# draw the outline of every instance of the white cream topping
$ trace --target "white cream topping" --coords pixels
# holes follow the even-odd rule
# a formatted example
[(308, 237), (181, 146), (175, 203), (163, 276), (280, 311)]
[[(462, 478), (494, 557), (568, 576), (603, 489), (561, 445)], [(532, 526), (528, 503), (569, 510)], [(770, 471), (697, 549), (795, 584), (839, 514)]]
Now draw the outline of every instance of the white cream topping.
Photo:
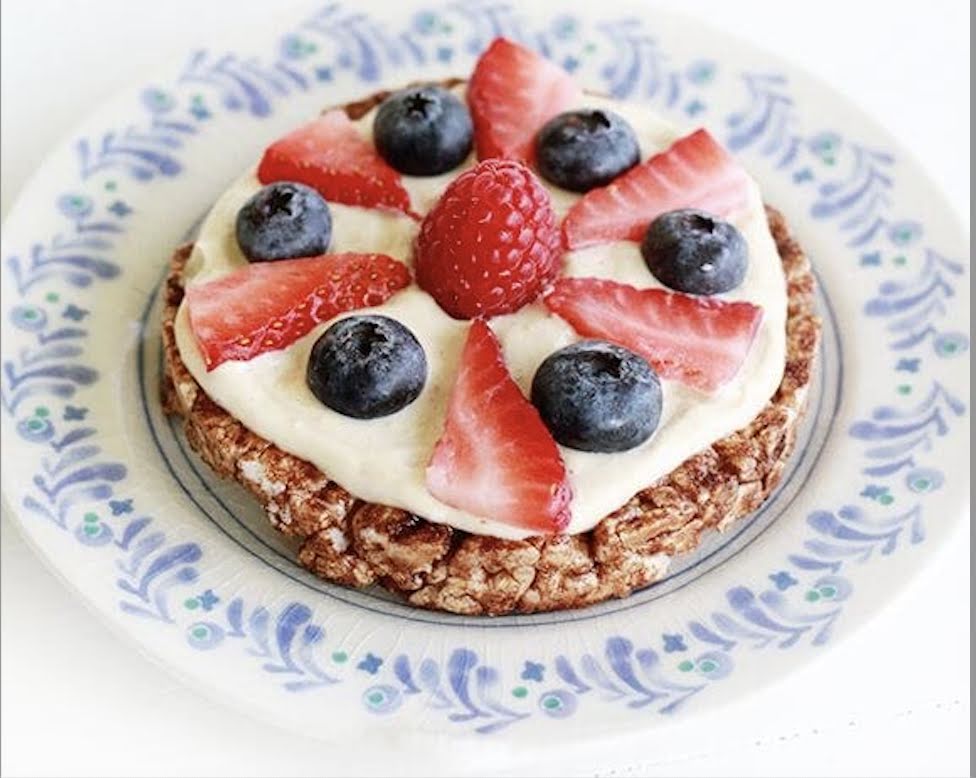
[[(443, 428), (445, 411), (469, 323), (449, 318), (429, 295), (413, 285), (368, 313), (392, 316), (411, 329), (427, 353), (429, 372), (424, 390), (415, 402), (394, 415), (367, 421), (345, 417), (323, 406), (306, 387), (305, 372), (311, 346), (332, 322), (325, 322), (284, 350), (267, 353), (247, 362), (226, 362), (207, 372), (182, 305), (176, 320), (176, 339), (183, 362), (210, 397), (254, 432), (317, 467), (363, 500), (399, 507), (427, 519), (473, 533), (517, 539), (532, 533), (445, 505), (434, 498), (425, 488), (425, 468)], [(713, 395), (705, 395), (673, 381), (662, 380), (664, 399), (660, 426), (647, 442), (627, 452), (608, 454), (583, 452), (561, 447), (573, 490), (571, 533), (586, 531), (646, 487), (713, 442), (751, 422), (775, 392), (784, 372), (787, 295), (779, 257), (767, 224), (758, 186), (752, 181), (749, 210), (734, 221), (749, 245), (749, 268), (742, 286), (720, 298), (749, 301), (764, 308), (763, 321), (745, 364), (735, 378)], [(552, 352), (579, 339), (571, 327), (538, 302), (509, 315), (493, 318), (489, 324), (502, 342), (509, 371), (527, 396), (536, 367)], [(237, 180), (216, 203), (203, 224), (187, 268), (187, 284), (200, 284), (247, 265), (234, 237), (237, 210), (261, 187), (252, 170)], [(419, 223), (397, 214), (330, 203), (334, 225), (330, 251), (383, 252), (412, 266), (412, 245)], [(564, 276), (606, 278), (644, 288), (662, 286), (649, 272), (635, 242), (617, 242), (566, 253)], [(639, 139), (643, 159), (664, 149), (683, 133), (641, 107), (588, 96), (584, 105), (616, 111), (629, 121)], [(452, 179), (475, 162), (473, 157), (451, 173), (431, 178), (403, 177), (416, 211), (426, 213)], [(560, 218), (580, 196), (548, 186)], [(372, 112), (358, 121), (362, 133), (371, 138)], [(258, 481), (264, 473), (248, 475)]]

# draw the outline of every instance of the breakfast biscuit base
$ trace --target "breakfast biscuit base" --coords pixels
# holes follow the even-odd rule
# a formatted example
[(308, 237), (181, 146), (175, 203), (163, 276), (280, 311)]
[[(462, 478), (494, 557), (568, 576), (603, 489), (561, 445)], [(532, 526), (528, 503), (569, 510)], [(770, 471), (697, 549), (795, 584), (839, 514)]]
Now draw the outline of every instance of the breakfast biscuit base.
[[(787, 354), (783, 379), (770, 401), (749, 425), (719, 440), (637, 494), (589, 531), (574, 535), (534, 537), (516, 541), (471, 534), (425, 520), (400, 509), (361, 501), (311, 464), (286, 452), (254, 433), (214, 402), (198, 385), (181, 360), (174, 336), (174, 321), (184, 293), (182, 273), (193, 246), (183, 246), (174, 254), (166, 283), (162, 327), (164, 357), (163, 400), (167, 412), (181, 416), (188, 442), (219, 476), (235, 480), (254, 495), (277, 530), (301, 541), (298, 562), (317, 576), (345, 586), (362, 587), (379, 584), (419, 607), (468, 615), (542, 612), (580, 607), (625, 596), (664, 577), (671, 558), (694, 549), (707, 529), (722, 529), (755, 511), (780, 481), (803, 414), (819, 340), (820, 323), (814, 312), (814, 279), (808, 261), (779, 212), (767, 206), (767, 215), (788, 285)], [(345, 107), (351, 118), (359, 118), (388, 94), (382, 93)]]

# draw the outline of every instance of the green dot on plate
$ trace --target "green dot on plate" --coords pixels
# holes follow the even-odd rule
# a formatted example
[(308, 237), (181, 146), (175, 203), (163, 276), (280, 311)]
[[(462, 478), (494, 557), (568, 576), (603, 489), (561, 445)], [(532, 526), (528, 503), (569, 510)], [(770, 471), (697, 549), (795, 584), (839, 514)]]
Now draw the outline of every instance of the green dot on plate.
[(817, 602), (820, 598), (820, 593), (814, 590), (811, 590), (806, 593), (805, 599), (810, 602)]
[(113, 191), (117, 188), (117, 184), (114, 180), (110, 180), (105, 183), (105, 189), (109, 191)]
[(823, 597), (828, 598), (832, 598), (836, 593), (835, 587), (831, 586), (823, 586), (819, 588), (819, 591)]
[(43, 425), (43, 423), (37, 419), (32, 419), (27, 423), (27, 427), (31, 430), (35, 430), (40, 429)]
[(545, 708), (552, 709), (559, 707), (561, 704), (560, 700), (554, 696), (551, 696), (544, 699), (542, 704)]
[(894, 502), (894, 497), (889, 494), (884, 494), (879, 497), (880, 504), (885, 505), (889, 505)]
[(343, 651), (337, 651), (332, 654), (332, 660), (338, 663), (343, 663), (348, 659), (348, 655)]
[(381, 692), (374, 692), (368, 695), (368, 700), (372, 705), (377, 705), (383, 702), (384, 696)]
[(93, 523), (98, 522), (99, 518), (97, 514), (92, 512), (88, 512), (83, 516), (84, 521), (88, 523)]
[(683, 672), (687, 672), (691, 671), (694, 667), (694, 663), (689, 660), (685, 660), (678, 664), (678, 669)]
[(47, 417), (50, 413), (49, 409), (44, 406), (40, 406), (35, 409), (35, 415), (42, 418)]
[(902, 384), (897, 387), (897, 391), (899, 394), (906, 395), (911, 392), (911, 386), (906, 384)]
[(184, 601), (184, 607), (188, 609), (192, 610), (197, 608), (199, 604), (196, 598), (189, 598)]
[(36, 310), (30, 309), (23, 313), (23, 317), (27, 319), (32, 319), (36, 318), (38, 314)]
[(53, 293), (48, 293), (45, 297), (46, 300), (50, 302), (57, 302), (59, 299), (59, 294), (51, 292)]
[(520, 686), (512, 689), (512, 695), (518, 698), (522, 698), (526, 697), (528, 693), (528, 689), (524, 686)]
[(97, 534), (99, 531), (99, 527), (91, 524), (89, 524), (84, 526), (84, 533), (90, 536)]
[(915, 488), (919, 490), (924, 490), (928, 489), (931, 484), (930, 480), (926, 478), (917, 478), (914, 483)]
[(701, 671), (706, 673), (714, 671), (716, 668), (716, 663), (710, 660), (705, 660), (698, 666)]
[(208, 632), (207, 628), (202, 626), (198, 626), (192, 630), (192, 635), (197, 638), (201, 639), (207, 636)]

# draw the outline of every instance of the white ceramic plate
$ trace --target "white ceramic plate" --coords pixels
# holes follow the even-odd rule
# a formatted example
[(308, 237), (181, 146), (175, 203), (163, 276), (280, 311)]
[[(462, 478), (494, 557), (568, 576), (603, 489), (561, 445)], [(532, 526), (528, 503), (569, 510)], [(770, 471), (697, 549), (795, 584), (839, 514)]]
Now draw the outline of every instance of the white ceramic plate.
[[(91, 605), (163, 664), (235, 705), (290, 729), (333, 740), (376, 739), (404, 751), (463, 740), (467, 748), (442, 752), (442, 767), (475, 753), (651, 728), (741, 695), (797, 667), (867, 620), (926, 561), (968, 505), (968, 242), (930, 182), (884, 132), (820, 83), (737, 41), (679, 18), (603, 2), (599, 19), (537, 3), (530, 12), (494, 2), (398, 7), (363, 2), (317, 8), (270, 23), (260, 32), (195, 52), (97, 110), (42, 166), (4, 225), (2, 260), (4, 494), (26, 536)], [(292, 552), (241, 491), (214, 479), (159, 408), (158, 288), (169, 255), (227, 184), (274, 138), (321, 108), (415, 79), (468, 73), (477, 53), (498, 33), (522, 40), (573, 71), (586, 86), (646, 104), (689, 128), (704, 123), (750, 167), (810, 253), (819, 278), (825, 337), (807, 420), (783, 485), (759, 512), (675, 565), (669, 579), (631, 597), (582, 611), (485, 620), (418, 612), (377, 591), (349, 591), (316, 580), (292, 563)]]

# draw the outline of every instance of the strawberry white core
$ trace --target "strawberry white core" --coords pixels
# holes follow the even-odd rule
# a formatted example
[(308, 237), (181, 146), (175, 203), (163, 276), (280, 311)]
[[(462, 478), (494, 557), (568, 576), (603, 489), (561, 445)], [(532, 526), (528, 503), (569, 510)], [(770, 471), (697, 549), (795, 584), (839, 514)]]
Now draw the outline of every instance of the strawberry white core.
[[(184, 364), (208, 395), (250, 429), (290, 453), (312, 463), (352, 493), (368, 501), (399, 507), (430, 520), (473, 533), (516, 539), (535, 533), (449, 507), (432, 496), (425, 485), (425, 470), (441, 432), (469, 323), (452, 319), (415, 284), (368, 313), (391, 316), (410, 328), (425, 350), (429, 369), (427, 384), (416, 401), (394, 415), (366, 421), (345, 417), (323, 406), (305, 385), (305, 370), (311, 346), (331, 322), (322, 323), (289, 347), (245, 361), (227, 361), (209, 372), (190, 328), (185, 303), (176, 318), (176, 339)], [(660, 425), (649, 441), (627, 452), (607, 454), (561, 448), (573, 492), (568, 533), (584, 532), (701, 449), (749, 423), (771, 398), (781, 380), (785, 364), (787, 293), (778, 253), (769, 231), (758, 186), (750, 179), (748, 207), (732, 219), (749, 245), (749, 269), (742, 285), (717, 299), (748, 301), (764, 309), (760, 327), (744, 364), (733, 378), (712, 395), (663, 378), (664, 402)], [(547, 310), (540, 299), (513, 314), (492, 318), (490, 325), (502, 344), (509, 373), (527, 396), (537, 366), (552, 352), (580, 339), (571, 326)], [(236, 243), (234, 226), (238, 209), (261, 187), (252, 168), (221, 196), (204, 222), (187, 267), (188, 287), (226, 274), (248, 263)], [(370, 252), (387, 254), (412, 266), (412, 245), (420, 225), (406, 215), (330, 202), (334, 227), (330, 252)], [(601, 277), (643, 288), (662, 287), (646, 268), (637, 242), (615, 241), (566, 253), (563, 277)], [(588, 96), (579, 107), (612, 109), (630, 122), (639, 140), (643, 160), (663, 150), (692, 128), (675, 128), (644, 107)], [(428, 178), (402, 177), (415, 211), (426, 214), (451, 180), (476, 162), (473, 156), (449, 174)], [(550, 191), (556, 213), (561, 218), (580, 196), (551, 186), (539, 179)], [(355, 123), (360, 134), (371, 139), (372, 112)]]

